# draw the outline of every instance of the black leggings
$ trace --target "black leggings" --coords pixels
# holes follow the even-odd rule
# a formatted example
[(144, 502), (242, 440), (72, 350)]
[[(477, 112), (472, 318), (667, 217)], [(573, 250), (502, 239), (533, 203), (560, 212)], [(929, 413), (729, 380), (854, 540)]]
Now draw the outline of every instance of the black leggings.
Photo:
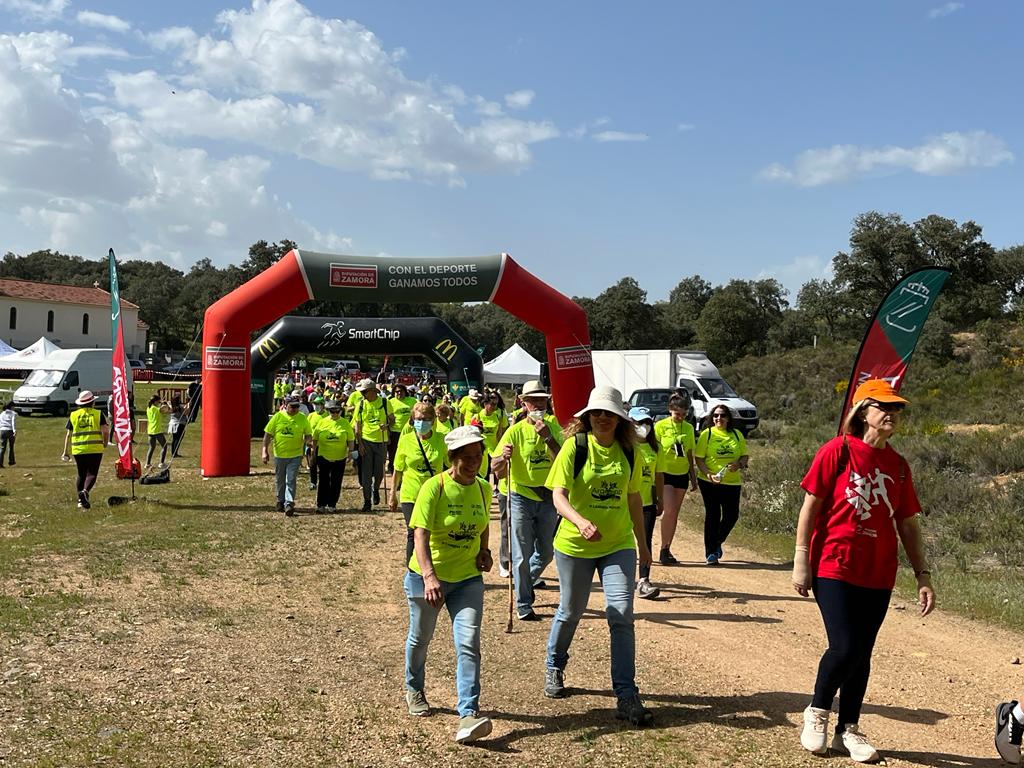
[(829, 644), (819, 663), (813, 698), (812, 706), (827, 710), (831, 708), (836, 693), (841, 691), (837, 731), (842, 732), (847, 724), (858, 723), (870, 673), (870, 662), (877, 634), (884, 620), (891, 596), (891, 590), (863, 588), (833, 579), (815, 577), (812, 582), (814, 597), (823, 618)]
[(165, 435), (162, 433), (148, 435), (149, 439), (149, 447), (146, 460), (147, 466), (151, 464), (154, 451), (157, 444), (162, 446), (160, 462), (161, 464), (165, 463), (168, 446)]
[[(646, 543), (650, 552), (653, 540), (653, 532), (658, 514), (658, 510), (656, 504), (652, 504), (643, 507), (643, 515)], [(650, 578), (651, 566), (639, 566), (639, 574), (640, 578)]]
[(715, 553), (728, 536), (738, 519), (741, 486), (717, 484), (699, 478), (698, 483), (705, 509), (704, 540), (706, 556)]
[(97, 453), (75, 454), (73, 455), (77, 468), (76, 493), (87, 492), (91, 491), (96, 481), (103, 454), (98, 452)]
[(316, 459), (311, 466), (311, 473), (314, 466), (318, 469), (319, 479), (316, 504), (318, 508), (323, 507), (336, 508), (340, 495), (343, 477), (347, 461), (343, 459), (332, 461), (318, 455)]

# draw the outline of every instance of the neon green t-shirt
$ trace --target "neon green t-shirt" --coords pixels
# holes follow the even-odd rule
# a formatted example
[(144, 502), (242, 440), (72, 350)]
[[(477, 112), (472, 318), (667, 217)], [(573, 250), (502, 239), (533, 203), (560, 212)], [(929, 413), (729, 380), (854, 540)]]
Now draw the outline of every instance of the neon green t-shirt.
[(642, 464), (642, 478), (640, 491), (642, 504), (648, 506), (654, 504), (654, 491), (657, 468), (659, 457), (657, 452), (646, 442), (641, 442), (635, 448), (635, 455)]
[(379, 443), (386, 442), (387, 427), (386, 422), (390, 409), (385, 399), (378, 395), (376, 399), (372, 402), (364, 398), (357, 404), (353, 422), (353, 427), (361, 427), (361, 435), (363, 440), (367, 442)]
[[(433, 430), (430, 436), (417, 442), (417, 435), (413, 429), (402, 434), (399, 440), (394, 460), (394, 469), (402, 474), (399, 500), (403, 503), (412, 503), (416, 501), (417, 495), (424, 481), (447, 468), (447, 450), (443, 436), (437, 430)], [(430, 466), (428, 467), (424, 459), (424, 453)], [(424, 448), (421, 452), (420, 445)]]
[(364, 399), (362, 393), (358, 391), (354, 391), (348, 396), (345, 407), (345, 415), (349, 417), (353, 415), (358, 403)]
[(325, 411), (318, 412), (314, 409), (307, 416), (310, 426), (311, 433), (315, 430), (317, 425), (321, 419), (328, 417), (328, 415)]
[(468, 425), (474, 416), (482, 412), (483, 406), (478, 402), (472, 400), (467, 395), (462, 398), (459, 403), (457, 409), (461, 416), (463, 425)]
[(389, 400), (389, 408), (396, 422), (391, 426), (390, 431), (400, 433), (409, 422), (411, 417), (411, 410), (417, 401), (415, 397), (408, 397), (402, 398), (393, 397)]
[(159, 405), (147, 406), (147, 435), (156, 435), (166, 433), (166, 428), (164, 422), (164, 414), (162, 413)]
[(264, 432), (273, 436), (274, 455), (278, 458), (293, 458), (302, 456), (305, 442), (304, 437), (311, 435), (311, 432), (307, 416), (300, 411), (293, 415), (289, 415), (286, 411), (278, 411), (270, 418)]
[(548, 488), (563, 488), (569, 491), (569, 501), (577, 512), (596, 526), (602, 537), (597, 541), (587, 541), (580, 533), (576, 526), (564, 519), (559, 522), (554, 541), (554, 548), (570, 557), (597, 558), (625, 549), (636, 548), (632, 519), (628, 507), (628, 493), (641, 493), (643, 462), (635, 459), (632, 474), (627, 459), (617, 441), (608, 447), (601, 446), (592, 434), (588, 434), (588, 458), (578, 477), (573, 477), (576, 446), (573, 437), (565, 441), (548, 475), (546, 484)]
[[(714, 474), (727, 465), (736, 461), (741, 457), (747, 455), (747, 448), (745, 440), (740, 430), (726, 431), (714, 426), (702, 431), (698, 438), (694, 452), (695, 458), (703, 458), (710, 472)], [(740, 471), (727, 471), (720, 482), (725, 485), (741, 485), (743, 479)], [(700, 479), (710, 481), (709, 477), (702, 472), (697, 472)]]
[[(409, 523), (410, 528), (422, 528), (430, 531), (430, 551), (434, 569), (439, 580), (446, 582), (458, 582), (477, 576), (480, 572), (476, 565), (476, 558), (480, 550), (480, 534), (488, 527), (491, 490), (487, 482), (478, 478), (472, 485), (466, 486), (459, 483), (445, 472), (423, 481)], [(414, 551), (408, 564), (411, 570), (422, 575), (422, 571)]]
[(687, 451), (693, 451), (695, 446), (695, 436), (693, 426), (685, 420), (677, 422), (670, 417), (658, 421), (654, 426), (654, 431), (659, 447), (659, 454), (664, 472), (675, 475), (686, 475), (689, 471), (689, 461), (687, 457)]
[[(514, 449), (509, 464), (510, 490), (527, 498), (537, 501), (541, 498), (529, 488), (544, 486), (553, 463), (552, 457), (545, 443), (536, 432), (531, 419), (527, 418), (508, 428), (495, 448), (494, 453), (500, 454), (505, 444), (511, 444)], [(558, 442), (562, 442), (562, 431), (554, 416), (545, 415), (544, 421), (549, 427), (552, 435)]]
[(446, 420), (448, 421), (435, 420), (434, 426), (434, 430), (444, 435), (456, 427), (452, 419)]
[(312, 438), (316, 443), (318, 455), (329, 461), (338, 461), (346, 458), (349, 452), (349, 444), (356, 439), (350, 421), (341, 415), (336, 420), (329, 415), (320, 419), (312, 430)]
[(502, 427), (507, 425), (506, 417), (503, 410), (496, 408), (489, 416), (486, 412), (486, 409), (480, 412), (477, 417), (480, 421), (482, 425), (482, 433), (486, 452), (492, 452), (496, 446), (498, 441), (498, 434)]

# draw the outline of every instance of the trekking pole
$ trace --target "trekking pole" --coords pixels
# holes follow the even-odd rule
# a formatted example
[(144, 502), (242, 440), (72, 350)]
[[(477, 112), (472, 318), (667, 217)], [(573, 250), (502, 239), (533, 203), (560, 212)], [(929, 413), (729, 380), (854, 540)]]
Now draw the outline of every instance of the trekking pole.
[[(512, 633), (513, 623), (514, 599), (514, 590), (512, 560), (512, 518), (511, 504), (507, 502), (506, 510), (507, 514), (507, 531), (509, 544), (508, 593), (508, 617), (505, 632)], [(499, 548), (499, 561), (500, 559), (500, 546)]]

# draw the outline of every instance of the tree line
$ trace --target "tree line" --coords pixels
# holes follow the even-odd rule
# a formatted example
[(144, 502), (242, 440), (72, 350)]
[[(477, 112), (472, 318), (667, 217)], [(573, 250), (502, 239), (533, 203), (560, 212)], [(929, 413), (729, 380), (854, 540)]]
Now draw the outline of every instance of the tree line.
[[(728, 363), (747, 355), (760, 355), (812, 345), (813, 340), (842, 343), (861, 338), (871, 313), (892, 285), (910, 271), (926, 265), (947, 266), (953, 273), (928, 323), (921, 345), (940, 357), (951, 352), (950, 333), (975, 327), (981, 321), (1005, 318), (1024, 310), (1024, 245), (996, 249), (984, 239), (981, 227), (972, 221), (960, 223), (934, 214), (909, 224), (899, 214), (870, 211), (854, 218), (847, 250), (836, 253), (832, 260), (833, 279), (806, 281), (791, 304), (787, 291), (777, 279), (733, 280), (716, 287), (699, 275), (681, 278), (664, 301), (648, 302), (646, 293), (632, 277), (625, 277), (595, 297), (572, 296), (588, 313), (593, 348), (597, 349), (701, 347), (717, 362)], [(296, 244), (284, 238), (278, 242), (256, 241), (241, 264), (219, 267), (202, 258), (186, 272), (158, 262), (129, 260), (118, 265), (122, 297), (140, 306), (140, 318), (150, 326), (150, 337), (163, 349), (187, 349), (200, 334), (205, 310), (211, 303), (274, 264)], [(294, 313), (311, 316), (388, 317), (439, 316), (491, 358), (516, 341), (540, 359), (544, 354), (543, 335), (492, 304), (377, 304), (310, 300)], [(0, 263), (0, 276), (72, 285), (109, 284), (107, 262), (45, 250), (21, 256), (8, 252)]]

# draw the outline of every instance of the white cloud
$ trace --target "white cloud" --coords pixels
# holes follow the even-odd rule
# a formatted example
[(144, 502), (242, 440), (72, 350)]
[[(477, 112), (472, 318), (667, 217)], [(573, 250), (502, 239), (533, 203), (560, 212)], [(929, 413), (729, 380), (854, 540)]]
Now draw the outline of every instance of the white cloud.
[(533, 90), (523, 89), (505, 95), (504, 100), (507, 107), (514, 110), (528, 108), (534, 100), (536, 94)]
[(929, 19), (936, 19), (948, 16), (960, 10), (964, 7), (964, 4), (960, 2), (947, 2), (939, 6), (934, 7), (929, 10), (927, 15)]
[(801, 287), (807, 282), (814, 279), (832, 280), (832, 263), (830, 259), (815, 255), (796, 256), (790, 263), (770, 266), (764, 269), (757, 275), (757, 279), (776, 278), (789, 291), (790, 303), (795, 306), (797, 296)]
[(627, 132), (612, 130), (607, 130), (593, 134), (593, 140), (600, 142), (643, 142), (649, 139), (648, 134), (637, 132)]
[(805, 150), (797, 156), (790, 167), (777, 163), (767, 166), (758, 174), (763, 180), (792, 184), (805, 187), (844, 182), (868, 176), (892, 173), (907, 170), (926, 175), (939, 176), (949, 175), (977, 168), (985, 168), (1013, 162), (1014, 156), (1001, 139), (984, 131), (951, 132), (927, 139), (923, 144), (913, 147), (888, 146), (877, 148), (852, 145), (837, 145), (827, 148)]
[(677, 123), (677, 131), (682, 132), (687, 132), (695, 130), (696, 126), (691, 123)]
[[(470, 97), (458, 87), (408, 79), (399, 66), (405, 51), (388, 51), (371, 31), (354, 21), (317, 17), (296, 0), (254, 0), (250, 9), (224, 11), (217, 16), (218, 33), (202, 34), (178, 26), (146, 36), (152, 47), (176, 55), (175, 94), (171, 94), (170, 77), (153, 71), (110, 76), (119, 106), (138, 114), (147, 128), (160, 135), (178, 139), (231, 137), (269, 152), (286, 152), (330, 167), (383, 179), (426, 178), (460, 186), (468, 172), (519, 172), (533, 163), (531, 144), (560, 135), (552, 123), (506, 119), (501, 104), (478, 95)], [(524, 91), (509, 95), (509, 107), (527, 102)], [(189, 106), (188, 119), (182, 118), (182, 102)]]
[(114, 15), (104, 14), (92, 11), (79, 11), (76, 16), (78, 23), (84, 26), (99, 28), (118, 33), (125, 33), (131, 30), (131, 24), (128, 22)]
[(0, 0), (0, 8), (12, 11), (22, 18), (38, 21), (52, 21), (60, 18), (68, 4), (68, 0)]

